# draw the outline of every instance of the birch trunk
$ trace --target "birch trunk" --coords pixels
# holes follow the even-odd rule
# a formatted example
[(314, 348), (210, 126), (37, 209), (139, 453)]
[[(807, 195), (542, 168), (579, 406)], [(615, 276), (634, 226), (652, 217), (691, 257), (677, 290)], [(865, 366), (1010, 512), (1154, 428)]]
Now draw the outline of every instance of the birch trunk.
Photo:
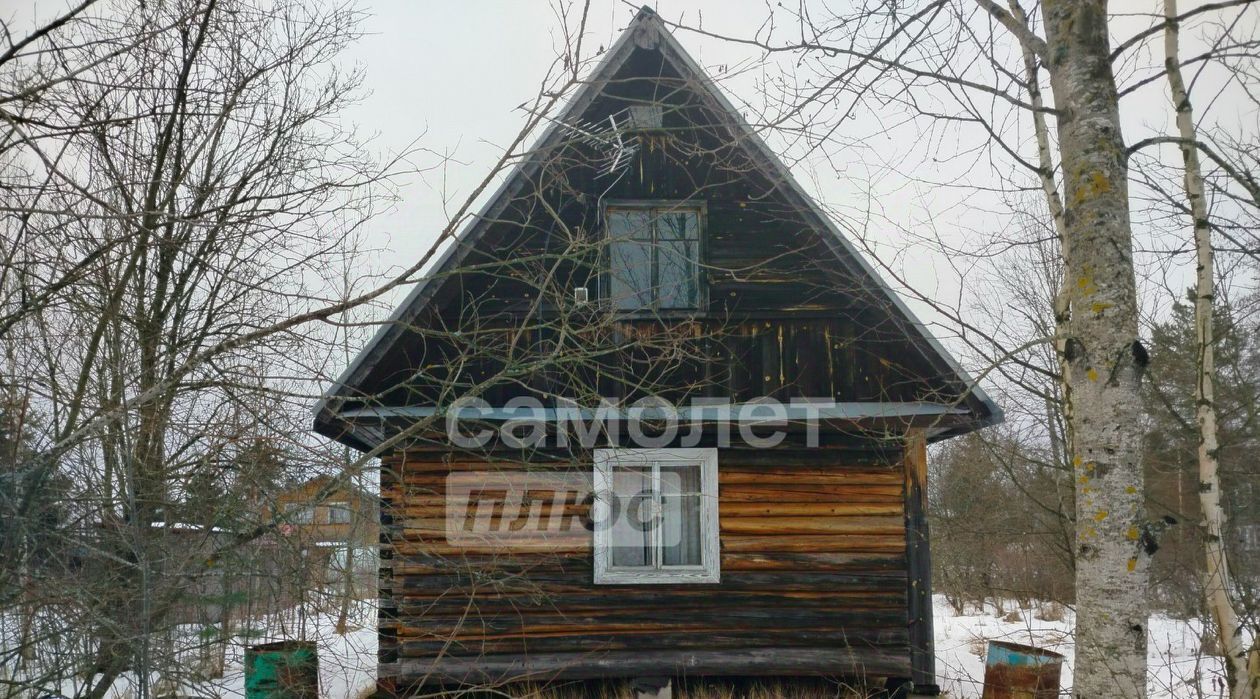
[(1226, 518), (1221, 502), (1218, 453), (1217, 417), (1214, 390), (1215, 367), (1213, 327), (1214, 313), (1214, 258), (1201, 167), (1195, 142), (1197, 138), (1192, 107), (1180, 68), (1177, 0), (1165, 0), (1165, 65), (1181, 143), (1180, 148), (1184, 164), (1184, 187), (1193, 219), (1197, 272), (1194, 302), (1197, 356), (1196, 421), (1199, 432), (1198, 458), (1199, 492), (1206, 563), (1204, 585), (1205, 603), (1216, 625), (1232, 699), (1253, 699), (1260, 696), (1260, 678), (1249, 678), (1245, 648), (1241, 628), (1231, 595), (1232, 581), (1222, 537)]
[[(1060, 254), (1066, 258), (1068, 239), (1063, 204), (1055, 178), (1055, 171), (1048, 128), (1044, 110), (1045, 106), (1040, 84), (1038, 59), (1032, 47), (1023, 42), (1022, 47), (1026, 83), (1038, 153), (1038, 177), (1060, 246)], [(1066, 343), (1070, 313), (1070, 291), (1065, 269), (1054, 298), (1054, 334), (1056, 355), (1059, 359), (1062, 411), (1067, 427), (1064, 449), (1065, 453), (1071, 453), (1072, 443), (1070, 414), (1071, 398), (1067, 382)], [(1031, 32), (1026, 13), (1017, 0), (1008, 0), (1013, 19)], [(1057, 430), (1053, 419), (1048, 419), (1055, 463), (1063, 463), (1059, 454)], [(1047, 417), (1051, 415), (1048, 404)]]
[[(1038, 153), (1038, 175), (1056, 233), (1062, 243), (1066, 242), (1066, 229), (1063, 204), (1054, 177), (1055, 169), (1052, 156), (1049, 133), (1044, 110), (1045, 106), (1040, 84), (1037, 57), (1032, 47), (1022, 43), (1022, 50), (1025, 72), (1026, 86), (1032, 111), (1032, 118)], [(1028, 27), (1027, 15), (1017, 0), (1010, 0), (1009, 4), (1013, 18), (1023, 26)], [(1066, 303), (1066, 288), (1059, 290)]]
[(1127, 161), (1119, 118), (1117, 90), (1110, 57), (1106, 0), (1044, 0), (1042, 8), (1046, 31), (1045, 59), (1057, 111), (1066, 204), (1064, 257), (1071, 310), (1064, 350), (1071, 401), (1070, 421), (1076, 493), (1076, 590), (1077, 606), (1075, 696), (1081, 698), (1146, 697), (1147, 594), (1150, 547), (1141, 546), (1146, 533), (1140, 451), (1142, 405), (1139, 390), (1148, 355), (1140, 343), (1127, 184)]

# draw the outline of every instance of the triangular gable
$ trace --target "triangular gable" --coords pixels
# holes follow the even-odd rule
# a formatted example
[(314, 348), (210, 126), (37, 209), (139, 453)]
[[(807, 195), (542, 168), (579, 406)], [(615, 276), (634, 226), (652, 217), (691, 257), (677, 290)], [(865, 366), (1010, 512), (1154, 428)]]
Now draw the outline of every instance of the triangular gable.
[[(977, 419), (968, 428), (975, 429), (1002, 420), (1002, 412), (882, 279), (773, 152), (674, 37), (651, 9), (644, 7), (625, 30), (561, 112), (546, 129), (530, 152), (548, 152), (570, 137), (570, 125), (581, 118), (602, 93), (605, 87), (637, 49), (656, 49), (676, 72), (712, 100), (743, 148), (764, 175), (776, 185), (776, 192), (797, 208), (819, 232), (826, 231), (822, 238), (841, 264), (856, 278), (884, 297), (912, 342), (930, 365), (970, 390), (963, 400)], [(391, 350), (439, 291), (441, 277), (458, 268), (490, 227), (542, 167), (542, 158), (526, 158), (512, 170), (477, 215), (468, 222), (432, 267), (432, 272), (417, 284), (349, 366), (322, 397), (315, 409), (317, 431), (346, 440), (344, 433), (333, 426), (336, 404), (353, 396), (377, 362)]]

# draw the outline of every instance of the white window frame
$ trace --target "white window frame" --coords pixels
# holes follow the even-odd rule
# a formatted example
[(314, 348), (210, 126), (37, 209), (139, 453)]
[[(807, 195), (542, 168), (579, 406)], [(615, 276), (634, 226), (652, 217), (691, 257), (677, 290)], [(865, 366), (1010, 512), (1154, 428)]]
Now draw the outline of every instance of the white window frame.
[[(595, 496), (592, 505), (592, 519), (594, 523), (594, 584), (704, 584), (720, 582), (720, 560), (717, 465), (717, 448), (674, 449), (639, 449), (617, 448), (595, 450), (593, 482)], [(617, 567), (611, 566), (612, 529), (610, 520), (614, 469), (667, 464), (671, 462), (695, 464), (700, 468), (700, 488), (701, 566)]]

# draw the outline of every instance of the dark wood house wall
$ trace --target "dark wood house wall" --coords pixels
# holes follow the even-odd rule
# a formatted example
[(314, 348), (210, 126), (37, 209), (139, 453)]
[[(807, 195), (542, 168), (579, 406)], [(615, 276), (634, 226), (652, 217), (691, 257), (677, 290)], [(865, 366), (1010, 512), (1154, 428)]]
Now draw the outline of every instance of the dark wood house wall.
[[(902, 452), (878, 455), (836, 450), (828, 452), (720, 450), (719, 489), (721, 582), (714, 585), (593, 585), (590, 531), (549, 535), (544, 545), (448, 545), (444, 521), (449, 479), (517, 469), (587, 473), (590, 467), (571, 462), (459, 461), (435, 452), (396, 453), (382, 467), (382, 539), (380, 655), (382, 672), (398, 689), (419, 681), (491, 682), (526, 677), (589, 677), (607, 674), (661, 673), (743, 675), (796, 673), (861, 677), (911, 677), (910, 563), (907, 558), (907, 461)], [(590, 504), (568, 504), (580, 517)]]
[[(579, 121), (596, 125), (636, 104), (665, 103), (662, 130), (625, 136), (631, 147), (620, 170), (605, 171), (606, 152), (575, 135), (530, 155), (541, 165), (517, 184), (503, 211), (491, 219), (454, 272), (438, 276), (432, 301), (390, 355), (381, 358), (359, 387), (366, 404), (405, 405), (430, 404), (453, 391), (474, 391), (495, 406), (520, 395), (573, 397), (590, 393), (633, 400), (643, 392), (682, 391), (703, 396), (833, 397), (838, 401), (958, 400), (967, 393), (950, 368), (932, 363), (910, 338), (913, 333), (874, 279), (858, 273), (825, 242), (830, 233), (805, 215), (783, 181), (776, 181), (751, 157), (747, 140), (694, 80), (680, 76), (659, 51), (637, 48)], [(614, 318), (607, 307), (607, 252), (603, 210), (610, 201), (703, 201), (704, 207), (701, 266), (705, 303), (695, 312)], [(688, 351), (696, 359), (652, 376), (651, 391), (644, 391), (641, 366), (659, 362), (641, 333), (683, 320), (672, 332), (693, 334)], [(543, 358), (553, 370), (483, 385), (486, 380)], [(573, 288), (587, 288), (591, 302), (580, 308), (572, 304)], [(568, 384), (557, 384), (554, 375), (568, 376)]]

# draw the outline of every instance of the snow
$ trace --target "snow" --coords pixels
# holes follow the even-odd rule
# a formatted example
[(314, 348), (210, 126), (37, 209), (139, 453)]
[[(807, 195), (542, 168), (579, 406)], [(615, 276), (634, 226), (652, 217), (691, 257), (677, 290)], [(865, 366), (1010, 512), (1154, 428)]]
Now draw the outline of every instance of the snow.
[[(966, 608), (960, 616), (939, 594), (934, 600), (937, 673), (942, 688), (952, 699), (979, 699), (982, 695), (985, 654), (988, 640), (1001, 640), (1037, 646), (1066, 655), (1062, 676), (1063, 696), (1070, 696), (1074, 651), (1072, 610), (1060, 608), (1062, 620), (1045, 620), (1043, 612), (1052, 610), (1053, 605), (1033, 603), (1030, 609), (1020, 609), (1013, 603), (1005, 605), (1005, 615), (989, 603), (984, 609)], [(1210, 698), (1225, 697), (1222, 681), (1224, 670), (1220, 658), (1199, 653), (1201, 622), (1178, 620), (1157, 613), (1149, 618), (1148, 656), (1149, 670), (1148, 689), (1151, 699)]]
[(160, 529), (168, 528), (174, 531), (201, 532), (225, 533), (231, 533), (230, 530), (216, 526), (207, 527), (196, 524), (176, 522), (172, 523), (160, 522), (153, 522), (149, 524), (151, 528)]
[[(312, 611), (302, 620), (293, 608), (286, 613), (245, 622), (252, 633), (232, 638), (225, 653), (224, 674), (218, 679), (195, 682), (165, 683), (158, 677), (153, 678), (154, 695), (170, 695), (211, 699), (236, 699), (244, 696), (244, 653), (246, 647), (271, 641), (295, 639), (313, 641), (317, 644), (320, 676), (320, 696), (325, 699), (354, 699), (364, 695), (375, 687), (377, 643), (375, 601), (358, 601), (352, 605), (346, 634), (336, 633), (336, 612)], [(105, 699), (133, 699), (139, 695), (136, 673), (126, 673), (114, 681)], [(197, 647), (203, 643), (195, 626), (179, 628), (186, 650), (181, 654), (190, 666), (196, 663)], [(63, 680), (59, 688), (61, 696), (72, 697), (84, 692), (85, 678), (76, 677)], [(1, 678), (9, 668), (0, 667)], [(38, 668), (32, 671), (38, 677)]]
[[(375, 687), (377, 643), (374, 605), (364, 602), (355, 610), (354, 623), (344, 635), (335, 632), (336, 614), (316, 613), (308, 621), (308, 631), (303, 638), (317, 643), (320, 675), (320, 696), (326, 699), (354, 699)], [(230, 647), (223, 679), (191, 686), (191, 696), (226, 699), (244, 696), (244, 651), (246, 644), (237, 642)], [(252, 640), (249, 645), (282, 638)]]
[[(173, 693), (210, 699), (235, 699), (244, 695), (244, 649), (250, 645), (284, 639), (303, 639), (317, 642), (320, 671), (320, 695), (327, 699), (357, 699), (375, 686), (377, 640), (374, 601), (360, 601), (354, 605), (347, 634), (337, 634), (335, 612), (312, 612), (298, 625), (291, 614), (265, 618), (249, 624), (255, 632), (247, 637), (236, 636), (228, 648), (223, 678), (180, 686)], [(1072, 634), (1073, 612), (1056, 605), (1035, 603), (1025, 610), (1010, 602), (1000, 611), (991, 603), (982, 609), (969, 607), (958, 615), (940, 594), (934, 599), (935, 629), (938, 680), (950, 699), (977, 699), (981, 698), (987, 640), (1002, 640), (1038, 646), (1066, 655), (1062, 678), (1063, 696), (1070, 696), (1074, 646)], [(1219, 658), (1199, 653), (1201, 622), (1180, 620), (1157, 614), (1149, 618), (1149, 690), (1151, 699), (1223, 699), (1223, 667)], [(135, 676), (120, 677), (114, 684), (108, 699), (132, 699), (137, 696)], [(68, 680), (61, 688), (64, 695), (73, 697), (81, 680)], [(193, 638), (197, 630), (189, 628), (188, 635)]]
[[(941, 685), (951, 699), (980, 699), (982, 692), (986, 643), (990, 638), (1034, 645), (1066, 655), (1062, 678), (1063, 696), (1070, 696), (1074, 645), (1072, 633), (1074, 618), (1072, 610), (1035, 602), (1030, 609), (1019, 609), (1015, 603), (1006, 604), (1003, 615), (991, 604), (984, 609), (967, 609), (963, 615), (957, 615), (940, 594), (934, 600), (936, 648)], [(1200, 622), (1179, 620), (1156, 614), (1149, 620), (1150, 699), (1210, 699), (1226, 696), (1212, 684), (1224, 676), (1220, 658), (1199, 654)], [(357, 615), (364, 627), (341, 637), (333, 631), (334, 617), (317, 614), (311, 621), (316, 630), (307, 637), (318, 642), (321, 674), (321, 695), (329, 699), (352, 699), (375, 683), (376, 643), (373, 611), (366, 602)], [(229, 660), (227, 675), (212, 687), (197, 687), (197, 696), (229, 698), (243, 695), (242, 646), (238, 644)], [(1047, 611), (1060, 611), (1062, 620), (1044, 620)]]

